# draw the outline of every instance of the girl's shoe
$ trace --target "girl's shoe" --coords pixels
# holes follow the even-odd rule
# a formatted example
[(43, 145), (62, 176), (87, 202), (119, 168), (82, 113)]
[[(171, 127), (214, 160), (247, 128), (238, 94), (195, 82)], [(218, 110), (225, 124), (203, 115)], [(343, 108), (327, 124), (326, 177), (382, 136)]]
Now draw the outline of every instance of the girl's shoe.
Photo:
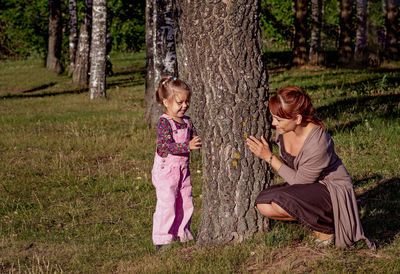
[(157, 245), (155, 246), (157, 251), (162, 251), (170, 248), (171, 245), (170, 244), (167, 244), (163, 245)]

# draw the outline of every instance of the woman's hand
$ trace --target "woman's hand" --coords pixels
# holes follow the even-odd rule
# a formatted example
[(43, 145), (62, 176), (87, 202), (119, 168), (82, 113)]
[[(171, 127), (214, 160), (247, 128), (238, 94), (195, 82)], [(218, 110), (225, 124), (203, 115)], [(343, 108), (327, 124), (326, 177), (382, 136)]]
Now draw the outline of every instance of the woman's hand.
[(250, 137), (246, 139), (248, 145), (250, 150), (258, 157), (268, 162), (272, 154), (271, 150), (267, 142), (263, 136), (261, 136), (261, 141), (254, 137), (255, 136), (250, 136)]
[(201, 147), (201, 141), (199, 136), (195, 136), (192, 140), (189, 141), (189, 146), (190, 150), (200, 149)]

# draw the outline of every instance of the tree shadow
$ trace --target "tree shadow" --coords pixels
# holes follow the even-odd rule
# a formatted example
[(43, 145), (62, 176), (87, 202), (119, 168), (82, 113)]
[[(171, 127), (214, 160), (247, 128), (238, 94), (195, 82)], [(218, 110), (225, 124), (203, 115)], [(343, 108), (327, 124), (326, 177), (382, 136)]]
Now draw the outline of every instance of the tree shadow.
[(33, 88), (28, 90), (24, 90), (23, 93), (30, 93), (40, 90), (48, 88), (53, 86), (57, 83), (53, 82), (50, 82), (50, 83), (42, 85), (38, 87)]
[(69, 94), (79, 94), (84, 92), (88, 92), (86, 88), (81, 88), (79, 89), (63, 91), (56, 91), (43, 93), (31, 94), (26, 94), (25, 92), (21, 93), (17, 93), (13, 94), (9, 93), (4, 95), (0, 95), (0, 99), (12, 99), (31, 98), (42, 98), (51, 96), (55, 96)]
[(130, 77), (133, 74), (138, 74), (142, 77), (146, 75), (146, 68), (131, 68), (116, 72), (113, 75), (113, 77), (117, 77), (129, 75)]
[(128, 77), (129, 78), (125, 78), (111, 81), (106, 83), (106, 88), (108, 89), (114, 87), (127, 87), (139, 85), (142, 85), (146, 82), (142, 79), (136, 79), (132, 80), (132, 79)]
[[(323, 88), (327, 90), (330, 89), (334, 89), (340, 87), (341, 90), (355, 90), (359, 94), (364, 94), (369, 92), (372, 90), (377, 90), (382, 89), (380, 85), (385, 88), (392, 88), (400, 86), (400, 79), (395, 76), (388, 76), (380, 71), (375, 71), (375, 77), (369, 77), (368, 80), (362, 80), (355, 82), (342, 83), (326, 84), (323, 85)], [(317, 90), (321, 88), (321, 85), (312, 85), (305, 87), (308, 90)], [(344, 72), (341, 74), (345, 74), (349, 77), (352, 74), (356, 74), (360, 71), (350, 71), (346, 73)], [(317, 78), (321, 75), (316, 75), (314, 76), (308, 76), (308, 79)], [(394, 70), (390, 72), (394, 72), (399, 73), (400, 70)], [(335, 74), (336, 77), (340, 74)]]
[(360, 211), (363, 216), (362, 221), (363, 227), (366, 232), (367, 236), (372, 238), (379, 244), (385, 244), (393, 242), (394, 238), (400, 233), (400, 178), (396, 177), (382, 180), (380, 175), (375, 175), (371, 177), (362, 179), (354, 182), (357, 185), (370, 183), (377, 180), (379, 181), (376, 186), (367, 191), (358, 197), (358, 201)]
[(143, 85), (145, 82), (146, 70), (142, 68), (131, 68), (121, 71), (113, 73), (115, 74), (109, 79), (107, 79), (106, 86), (107, 90), (108, 88), (117, 87), (126, 87), (139, 85)]
[[(330, 104), (316, 108), (316, 111), (321, 119), (323, 120), (327, 118), (336, 119), (343, 113), (355, 113), (372, 112), (376, 117), (380, 117), (386, 119), (396, 119), (400, 116), (400, 112), (397, 105), (400, 103), (400, 94), (385, 94), (383, 95), (367, 95), (341, 99)], [(341, 129), (351, 129), (363, 121), (360, 120), (353, 121), (347, 121), (335, 127), (334, 131)]]

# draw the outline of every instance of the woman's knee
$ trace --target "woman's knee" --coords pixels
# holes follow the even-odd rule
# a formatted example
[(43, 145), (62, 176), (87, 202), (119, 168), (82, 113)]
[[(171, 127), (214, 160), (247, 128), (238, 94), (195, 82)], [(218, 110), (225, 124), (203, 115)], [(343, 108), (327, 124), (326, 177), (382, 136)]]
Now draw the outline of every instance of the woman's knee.
[(271, 204), (257, 204), (257, 208), (260, 213), (264, 216), (269, 217), (273, 216), (275, 212), (274, 211), (272, 207), (271, 208)]
[(257, 204), (257, 207), (260, 213), (264, 216), (272, 219), (285, 220), (295, 220), (293, 217), (282, 208), (278, 205), (272, 202), (271, 204)]

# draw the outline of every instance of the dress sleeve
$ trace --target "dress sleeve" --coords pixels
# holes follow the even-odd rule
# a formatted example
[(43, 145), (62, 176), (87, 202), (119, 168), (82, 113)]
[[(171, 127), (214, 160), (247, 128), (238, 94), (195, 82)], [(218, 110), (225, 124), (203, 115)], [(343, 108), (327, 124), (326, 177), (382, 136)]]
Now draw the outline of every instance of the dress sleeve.
[(322, 142), (317, 144), (309, 144), (300, 157), (297, 170), (293, 169), (286, 165), (282, 165), (278, 171), (278, 173), (287, 183), (291, 184), (307, 184), (316, 182), (323, 174), (325, 169), (329, 166), (332, 157), (334, 152), (333, 147), (333, 143), (331, 142), (326, 143)]
[(179, 154), (191, 152), (190, 151), (188, 142), (180, 143), (176, 143), (173, 138), (173, 134), (171, 126), (167, 119), (161, 118), (158, 123), (157, 128), (157, 152), (161, 157), (165, 157), (169, 154)]

